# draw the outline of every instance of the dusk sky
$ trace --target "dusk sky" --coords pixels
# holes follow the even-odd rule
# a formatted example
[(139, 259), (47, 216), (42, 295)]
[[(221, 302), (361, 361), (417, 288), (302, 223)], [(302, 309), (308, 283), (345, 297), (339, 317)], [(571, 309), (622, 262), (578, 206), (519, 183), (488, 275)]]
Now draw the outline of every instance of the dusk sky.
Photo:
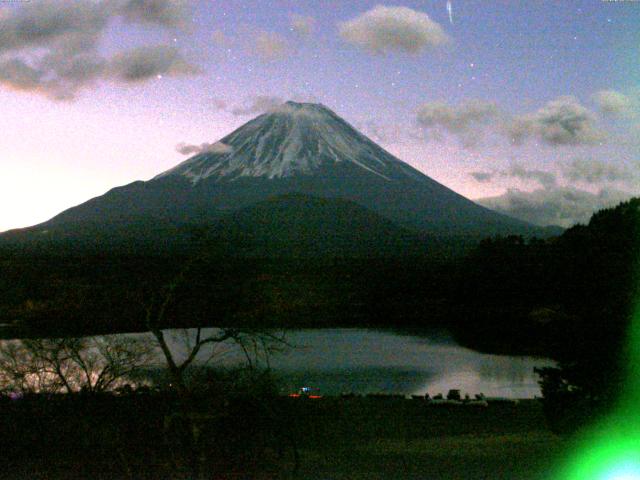
[(70, 207), (122, 184), (151, 178), (284, 100), (321, 102), (392, 153), (451, 189), (493, 208), (541, 224), (569, 225), (587, 219), (594, 210), (640, 194), (640, 2), (591, 0), (545, 1), (431, 0), (387, 3), (379, 1), (205, 1), (181, 2), (166, 0), (0, 1), (0, 205), (0, 231), (37, 224)]

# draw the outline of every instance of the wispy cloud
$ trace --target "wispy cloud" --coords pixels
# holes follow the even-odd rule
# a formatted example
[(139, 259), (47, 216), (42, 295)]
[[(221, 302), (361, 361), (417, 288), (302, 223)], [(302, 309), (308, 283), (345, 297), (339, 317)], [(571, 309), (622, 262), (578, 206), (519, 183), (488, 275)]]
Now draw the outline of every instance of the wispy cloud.
[(556, 175), (555, 173), (538, 169), (530, 169), (525, 167), (521, 164), (515, 164), (501, 174), (507, 177), (516, 178), (524, 180), (531, 180), (535, 181), (545, 188), (551, 188), (555, 186), (557, 182)]
[(176, 151), (184, 155), (191, 155), (203, 153), (212, 153), (223, 154), (232, 152), (233, 148), (229, 145), (225, 144), (221, 142), (209, 143), (203, 143), (198, 145), (192, 144), (188, 144), (183, 142), (176, 145)]
[(632, 197), (630, 193), (612, 189), (603, 189), (596, 193), (571, 187), (540, 188), (530, 192), (510, 188), (504, 195), (476, 200), (476, 202), (486, 207), (519, 219), (538, 225), (557, 225), (565, 227), (569, 227), (577, 223), (587, 223), (592, 214), (598, 210), (613, 206)]
[(273, 61), (285, 59), (290, 54), (291, 50), (290, 46), (285, 37), (275, 32), (262, 31), (257, 34), (255, 38), (255, 51), (259, 57), (265, 61)]
[(310, 16), (305, 16), (297, 14), (291, 14), (290, 19), (290, 27), (293, 32), (303, 37), (307, 37), (311, 35), (314, 31), (316, 22), (314, 18)]
[(557, 175), (553, 172), (537, 169), (528, 168), (519, 163), (514, 163), (509, 169), (489, 171), (478, 171), (469, 173), (477, 182), (490, 182), (498, 177), (503, 178), (513, 178), (526, 181), (534, 181), (544, 188), (551, 188), (556, 186), (557, 182)]
[(496, 103), (478, 100), (470, 100), (459, 105), (451, 105), (441, 102), (425, 103), (418, 107), (416, 116), (418, 125), (427, 129), (442, 129), (457, 136), (466, 146), (474, 145), (488, 127), (494, 124), (496, 119), (501, 115)]
[(628, 169), (609, 162), (605, 162), (601, 160), (595, 159), (580, 158), (574, 159), (567, 165), (563, 167), (565, 177), (572, 182), (584, 182), (590, 184), (599, 184), (605, 182), (629, 182), (633, 181), (634, 177)]
[(119, 80), (126, 82), (140, 82), (159, 75), (179, 76), (180, 75), (191, 75), (200, 73), (199, 68), (190, 64), (184, 59), (176, 48), (169, 46), (158, 45), (156, 46), (147, 46), (134, 49), (116, 55), (109, 65), (108, 72)]
[(630, 116), (634, 113), (634, 109), (638, 107), (638, 102), (633, 100), (633, 98), (615, 90), (602, 90), (597, 92), (593, 95), (593, 99), (599, 108), (603, 115), (621, 118), (625, 118)]
[(494, 179), (494, 178), (496, 174), (495, 172), (483, 171), (475, 171), (470, 173), (470, 174), (476, 181), (481, 182), (489, 182)]
[(493, 120), (498, 116), (499, 111), (496, 103), (477, 100), (471, 100), (457, 106), (452, 106), (442, 102), (426, 103), (419, 107), (417, 113), (417, 119), (419, 124), (425, 127), (441, 126), (450, 132), (459, 133), (468, 131), (470, 129), (479, 125), (485, 125)]
[(234, 115), (239, 116), (244, 116), (262, 113), (279, 108), (285, 102), (281, 97), (262, 95), (249, 98), (243, 104), (231, 108), (230, 112)]
[(156, 24), (168, 27), (176, 27), (180, 28), (184, 27), (188, 19), (187, 12), (187, 5), (186, 0), (124, 0), (116, 10), (123, 15), (126, 20), (133, 22)]
[(211, 41), (216, 45), (224, 47), (228, 45), (232, 42), (230, 40), (224, 32), (220, 30), (216, 30), (211, 33)]

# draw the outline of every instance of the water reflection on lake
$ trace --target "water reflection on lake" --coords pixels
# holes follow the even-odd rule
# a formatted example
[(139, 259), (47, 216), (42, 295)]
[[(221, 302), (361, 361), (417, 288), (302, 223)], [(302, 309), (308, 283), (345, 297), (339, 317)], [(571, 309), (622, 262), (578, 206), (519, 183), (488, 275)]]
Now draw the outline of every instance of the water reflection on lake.
[[(500, 356), (479, 353), (459, 346), (447, 335), (441, 332), (420, 336), (364, 329), (323, 329), (319, 330), (298, 330), (287, 333), (287, 341), (295, 347), (271, 356), (270, 363), (280, 379), (286, 391), (293, 391), (304, 385), (319, 387), (324, 394), (337, 394), (343, 392), (365, 393), (380, 392), (415, 394), (446, 394), (449, 389), (458, 388), (472, 396), (481, 392), (488, 396), (499, 396), (513, 398), (530, 398), (540, 394), (533, 368), (552, 364), (550, 360), (527, 357)], [(221, 363), (234, 363), (240, 360), (239, 352), (233, 349), (220, 357)]]

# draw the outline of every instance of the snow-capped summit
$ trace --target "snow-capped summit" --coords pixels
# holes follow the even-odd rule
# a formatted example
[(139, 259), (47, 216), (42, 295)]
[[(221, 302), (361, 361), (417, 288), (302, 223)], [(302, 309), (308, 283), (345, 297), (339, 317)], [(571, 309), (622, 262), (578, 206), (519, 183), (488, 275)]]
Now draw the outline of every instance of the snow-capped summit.
[(236, 130), (216, 143), (207, 151), (198, 154), (156, 177), (161, 178), (168, 175), (180, 175), (186, 177), (194, 184), (211, 176), (217, 180), (232, 181), (240, 177), (264, 177), (269, 179), (308, 175), (324, 167), (346, 162), (356, 165), (366, 172), (390, 181), (398, 175), (411, 174), (404, 164), (363, 135), (325, 106), (311, 103), (298, 103), (289, 101), (254, 119)]

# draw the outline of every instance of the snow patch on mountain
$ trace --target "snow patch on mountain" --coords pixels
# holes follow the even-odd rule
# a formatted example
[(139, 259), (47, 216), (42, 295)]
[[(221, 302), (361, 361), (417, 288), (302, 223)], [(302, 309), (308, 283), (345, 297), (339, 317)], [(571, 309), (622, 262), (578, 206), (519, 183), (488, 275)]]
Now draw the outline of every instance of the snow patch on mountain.
[(288, 102), (252, 120), (213, 145), (224, 145), (224, 148), (209, 149), (201, 152), (155, 178), (178, 175), (188, 178), (194, 184), (211, 177), (220, 181), (231, 181), (244, 177), (263, 177), (271, 179), (313, 174), (319, 168), (348, 161), (369, 173), (390, 181), (399, 173), (405, 176), (414, 176), (416, 172), (363, 135), (329, 109), (319, 104)]

